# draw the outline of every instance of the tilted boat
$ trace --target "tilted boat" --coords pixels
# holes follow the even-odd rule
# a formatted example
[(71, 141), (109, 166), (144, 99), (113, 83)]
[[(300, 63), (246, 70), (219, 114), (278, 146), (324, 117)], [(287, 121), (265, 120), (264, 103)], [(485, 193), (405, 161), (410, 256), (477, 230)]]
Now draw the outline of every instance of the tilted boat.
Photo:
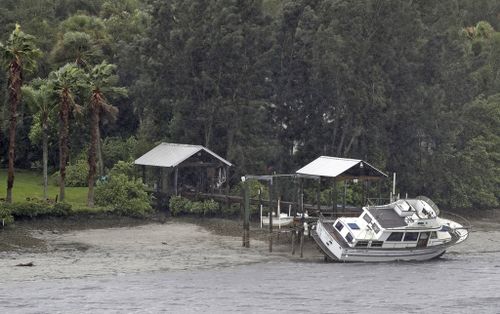
[(463, 224), (447, 219), (439, 217), (440, 212), (436, 205), (429, 199), (425, 197), (419, 197), (415, 199), (402, 199), (383, 206), (366, 206), (359, 217), (342, 217), (335, 219), (330, 219), (320, 216), (312, 235), (326, 256), (335, 261), (352, 262), (418, 261), (427, 260), (441, 256), (450, 247), (466, 240), (469, 234), (470, 225), (465, 219)]

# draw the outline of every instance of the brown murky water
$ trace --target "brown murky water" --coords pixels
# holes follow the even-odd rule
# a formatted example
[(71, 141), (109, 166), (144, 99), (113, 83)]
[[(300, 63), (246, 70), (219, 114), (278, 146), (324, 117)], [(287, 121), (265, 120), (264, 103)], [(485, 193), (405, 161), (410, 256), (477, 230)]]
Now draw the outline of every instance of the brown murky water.
[[(422, 263), (347, 264), (323, 263), (320, 253), (309, 242), (305, 260), (290, 256), (288, 245), (276, 245), (277, 253), (267, 254), (267, 242), (253, 239), (251, 249), (241, 248), (241, 237), (220, 235), (190, 222), (169, 222), (165, 224), (132, 225), (123, 227), (79, 230), (63, 229), (58, 231), (46, 229), (30, 231), (33, 238), (32, 243), (19, 243), (0, 253), (0, 302), (3, 313), (193, 313), (202, 311), (208, 313), (234, 312), (255, 313), (291, 312), (340, 313), (346, 312), (365, 313), (425, 313), (429, 312), (478, 313), (500, 313), (500, 224), (493, 222), (480, 222), (467, 242), (449, 251), (440, 259)], [(33, 262), (34, 267), (16, 267), (15, 264)], [(228, 223), (235, 228), (229, 234), (238, 233), (237, 225)], [(209, 229), (218, 229), (208, 224)], [(287, 240), (282, 235), (282, 244)]]

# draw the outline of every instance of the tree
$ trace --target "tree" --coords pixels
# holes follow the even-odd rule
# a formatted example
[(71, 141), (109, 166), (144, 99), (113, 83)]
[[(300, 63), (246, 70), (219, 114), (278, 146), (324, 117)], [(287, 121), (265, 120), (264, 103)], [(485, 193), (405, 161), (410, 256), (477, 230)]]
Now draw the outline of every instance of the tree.
[(60, 188), (60, 192), (59, 197), (60, 201), (64, 201), (65, 197), (65, 185), (66, 167), (68, 156), (68, 144), (69, 122), (69, 115), (72, 108), (75, 113), (81, 113), (81, 106), (78, 105), (75, 100), (78, 91), (86, 88), (87, 84), (84, 71), (75, 64), (71, 64), (67, 64), (49, 75), (49, 83), (52, 89), (57, 95), (59, 106), (59, 164), (60, 178), (59, 182)]
[(96, 172), (98, 142), (100, 142), (99, 129), (100, 121), (102, 115), (108, 115), (112, 120), (116, 119), (118, 112), (118, 108), (110, 104), (106, 98), (114, 94), (125, 95), (127, 90), (116, 86), (118, 78), (115, 74), (116, 66), (105, 61), (100, 64), (95, 66), (91, 71), (89, 75), (89, 83), (91, 91), (89, 104), (90, 116), (90, 131), (91, 137), (88, 155), (89, 170), (88, 181), (88, 207), (94, 207), (94, 188)]
[[(22, 90), (25, 101), (35, 114), (35, 118), (30, 135), (33, 134), (39, 133), (42, 138), (43, 162), (43, 195), (44, 199), (48, 199), (48, 193), (47, 189), (48, 185), (48, 138), (50, 118), (51, 114), (57, 107), (57, 103), (53, 98), (53, 93), (48, 84), (47, 80), (37, 80), (29, 86), (23, 86)], [(38, 130), (41, 132), (34, 132), (34, 130)]]
[(21, 89), (23, 82), (23, 75), (24, 71), (33, 70), (36, 66), (35, 58), (41, 55), (40, 50), (35, 46), (34, 37), (21, 31), (20, 27), (18, 23), (7, 41), (6, 45), (0, 44), (0, 48), (1, 58), (4, 64), (8, 68), (9, 114), (10, 114), (9, 133), (8, 166), (7, 193), (7, 202), (12, 203), (12, 190), (14, 181), (15, 142), (17, 119), (17, 107), (21, 98)]

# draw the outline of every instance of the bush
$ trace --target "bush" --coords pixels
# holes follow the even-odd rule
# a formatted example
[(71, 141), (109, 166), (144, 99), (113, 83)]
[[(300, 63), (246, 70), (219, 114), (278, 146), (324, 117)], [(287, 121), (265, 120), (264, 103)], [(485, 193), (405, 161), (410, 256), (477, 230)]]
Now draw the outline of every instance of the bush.
[(131, 179), (135, 177), (136, 175), (134, 168), (133, 162), (131, 161), (125, 161), (119, 160), (113, 167), (109, 172), (109, 176), (115, 176), (121, 174), (125, 175), (129, 178)]
[(71, 205), (66, 203), (58, 203), (54, 204), (44, 201), (33, 200), (33, 201), (9, 204), (2, 204), (2, 208), (8, 210), (13, 217), (32, 218), (42, 216), (68, 216), (71, 212)]
[(177, 216), (190, 214), (194, 215), (203, 216), (211, 216), (216, 215), (220, 213), (220, 207), (218, 203), (213, 200), (206, 200), (202, 202), (198, 201), (191, 201), (187, 199), (180, 196), (172, 196), (169, 201), (169, 205), (170, 211), (173, 216)]
[(3, 225), (7, 225), (12, 223), (14, 220), (13, 216), (11, 214), (10, 209), (7, 208), (3, 206), (0, 206), (0, 223), (3, 223)]
[(145, 217), (153, 211), (150, 202), (151, 200), (145, 189), (144, 185), (140, 179), (132, 179), (123, 174), (114, 174), (107, 179), (109, 180), (102, 182), (98, 182), (95, 191), (95, 203), (99, 206), (112, 207), (115, 212), (122, 215), (137, 217)]
[(172, 196), (169, 201), (169, 207), (170, 211), (173, 216), (178, 216), (184, 214), (186, 214), (190, 212), (192, 206), (192, 202), (189, 200), (180, 196)]
[[(88, 177), (89, 169), (87, 161), (83, 159), (79, 159), (73, 164), (68, 165), (66, 168), (66, 172), (65, 185), (69, 187), (84, 187), (88, 186)], [(59, 170), (52, 175), (53, 180), (57, 186), (59, 182), (60, 175)]]
[(108, 169), (112, 167), (121, 160), (133, 160), (134, 148), (137, 146), (138, 142), (136, 138), (132, 137), (125, 139), (118, 137), (109, 137), (104, 140), (102, 147), (103, 158), (104, 162), (104, 166)]

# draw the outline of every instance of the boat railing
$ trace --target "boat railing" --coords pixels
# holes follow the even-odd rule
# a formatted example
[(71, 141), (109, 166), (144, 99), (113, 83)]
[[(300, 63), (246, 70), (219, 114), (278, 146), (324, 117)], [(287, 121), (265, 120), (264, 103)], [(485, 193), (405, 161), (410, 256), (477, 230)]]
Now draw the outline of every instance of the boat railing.
[(365, 205), (371, 206), (375, 206), (382, 205), (390, 203), (390, 199), (388, 198), (367, 198), (366, 201), (367, 204)]
[(441, 211), (440, 216), (445, 219), (450, 218), (455, 222), (461, 225), (461, 227), (457, 227), (451, 228), (450, 233), (452, 237), (452, 243), (457, 244), (466, 240), (467, 239), (472, 228), (472, 225), (469, 220), (462, 216), (455, 213), (445, 211)]
[(458, 214), (447, 211), (445, 211), (441, 210), (440, 215), (443, 218), (450, 218), (454, 221), (462, 225), (462, 227), (458, 229), (465, 229), (469, 230), (472, 229), (472, 225), (468, 219)]

